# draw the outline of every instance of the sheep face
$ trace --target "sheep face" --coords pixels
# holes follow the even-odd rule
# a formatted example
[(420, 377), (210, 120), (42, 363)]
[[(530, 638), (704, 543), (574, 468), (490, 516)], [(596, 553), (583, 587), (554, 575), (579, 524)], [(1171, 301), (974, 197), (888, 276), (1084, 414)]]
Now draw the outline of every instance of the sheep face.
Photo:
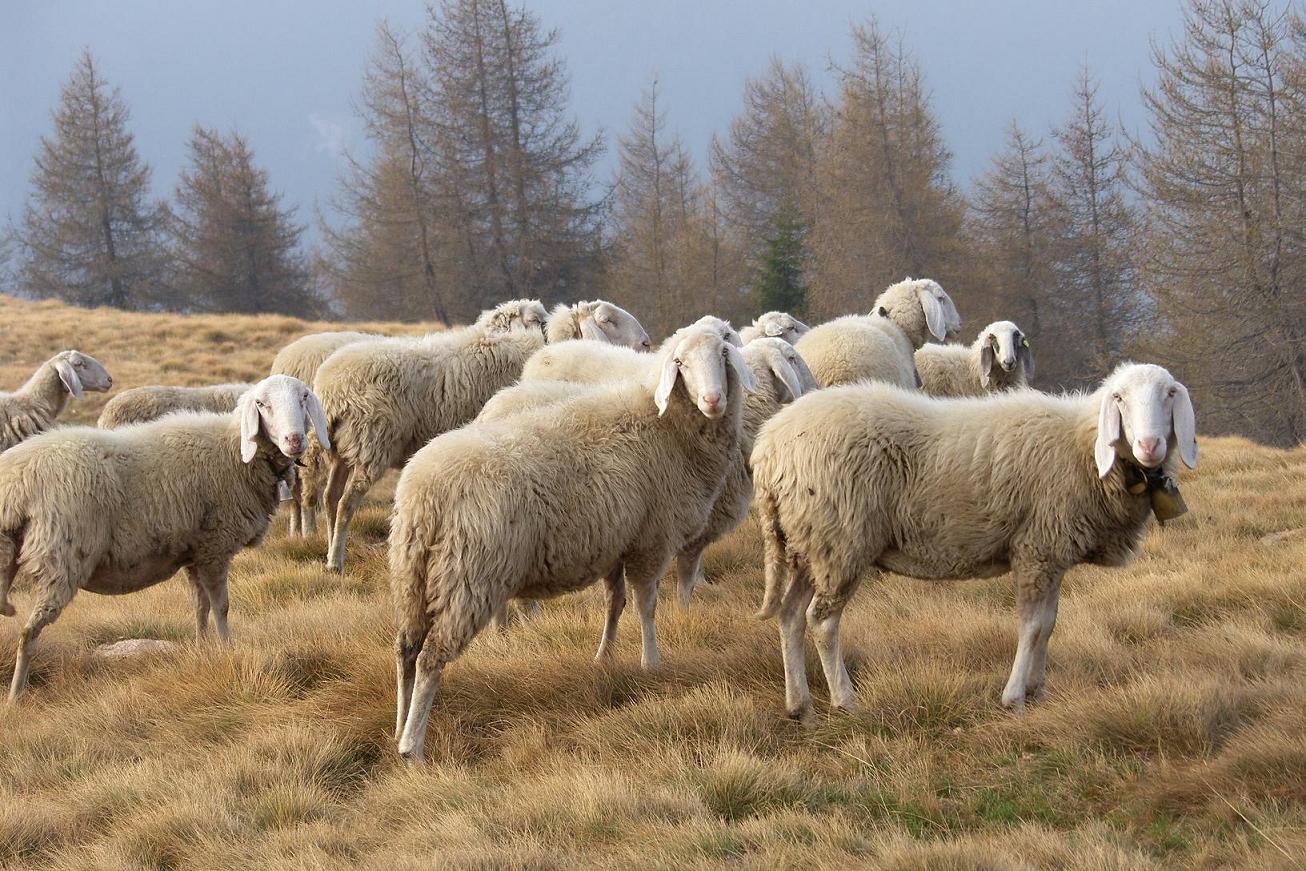
[(753, 325), (758, 334), (758, 338), (765, 337), (782, 339), (791, 344), (795, 343), (800, 337), (810, 330), (809, 326), (785, 312), (772, 311), (762, 315), (755, 320)]
[(802, 357), (790, 343), (778, 338), (758, 338), (747, 344), (743, 353), (748, 361), (759, 360), (770, 370), (778, 387), (777, 394), (784, 403), (791, 402), (818, 387), (815, 377)]
[(750, 371), (738, 347), (723, 336), (719, 326), (700, 322), (681, 330), (665, 341), (662, 351), (664, 358), (658, 368), (659, 376), (654, 393), (654, 399), (660, 414), (664, 414), (677, 383), (683, 383), (685, 391), (705, 417), (711, 420), (721, 419), (727, 411), (729, 383), (728, 367), (734, 367), (740, 387), (749, 392), (756, 390)]
[(1195, 414), (1187, 389), (1164, 368), (1149, 364), (1122, 364), (1105, 382), (1100, 390), (1100, 407), (1095, 453), (1099, 476), (1106, 477), (1118, 456), (1124, 456), (1151, 470), (1161, 466), (1173, 448), (1177, 446), (1183, 463), (1189, 468), (1196, 468), (1198, 451), (1195, 434)]
[(1008, 320), (991, 323), (980, 335), (976, 344), (980, 351), (981, 373), (985, 388), (989, 387), (989, 377), (995, 363), (1006, 373), (1013, 373), (1018, 367), (1023, 368), (1026, 379), (1032, 378), (1034, 373), (1032, 353), (1028, 339), (1016, 325)]
[(621, 308), (607, 301), (579, 302), (576, 307), (579, 318), (581, 334), (583, 338), (631, 348), (642, 351), (652, 351), (652, 345), (648, 335), (636, 317)]
[(75, 350), (67, 350), (56, 355), (51, 361), (64, 386), (75, 399), (82, 399), (84, 389), (103, 393), (112, 387), (112, 377), (104, 366), (94, 358)]
[(308, 445), (307, 430), (311, 426), (320, 445), (326, 450), (331, 450), (324, 412), (317, 398), (304, 382), (287, 375), (275, 375), (261, 381), (239, 398), (235, 412), (240, 419), (242, 460), (248, 464), (257, 453), (259, 435), (265, 437), (286, 457), (297, 458), (304, 454)]
[(738, 348), (743, 347), (743, 342), (739, 334), (729, 322), (715, 316), (705, 315), (691, 325), (691, 327), (706, 327), (714, 330), (728, 343)]

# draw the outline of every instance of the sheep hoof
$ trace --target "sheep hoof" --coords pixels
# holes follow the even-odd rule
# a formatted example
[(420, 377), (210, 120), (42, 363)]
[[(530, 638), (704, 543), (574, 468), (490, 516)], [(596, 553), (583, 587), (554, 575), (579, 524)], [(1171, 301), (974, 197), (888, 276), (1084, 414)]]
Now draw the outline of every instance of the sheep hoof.
[(1024, 697), (1012, 699), (1002, 699), (1002, 706), (1015, 716), (1022, 716), (1025, 712), (1026, 706)]
[(1045, 685), (1028, 686), (1026, 689), (1025, 698), (1026, 702), (1038, 703), (1044, 701), (1046, 697)]

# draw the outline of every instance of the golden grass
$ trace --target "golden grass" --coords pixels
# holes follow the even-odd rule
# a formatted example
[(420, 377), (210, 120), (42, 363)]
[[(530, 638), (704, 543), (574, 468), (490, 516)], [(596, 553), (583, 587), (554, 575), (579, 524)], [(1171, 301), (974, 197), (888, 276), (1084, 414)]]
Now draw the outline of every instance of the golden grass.
[[(659, 622), (666, 664), (651, 675), (638, 670), (638, 627), (627, 617), (613, 665), (590, 663), (602, 616), (598, 589), (567, 597), (501, 635), (484, 634), (448, 672), (434, 710), (426, 767), (412, 771), (397, 761), (389, 740), (394, 699), (384, 540), (388, 488), (378, 488), (364, 512), (344, 580), (322, 571), (323, 542), (288, 541), (280, 518), (266, 546), (239, 556), (232, 580), (232, 646), (183, 644), (177, 653), (109, 664), (88, 655), (95, 644), (123, 637), (188, 638), (192, 617), (184, 581), (120, 599), (81, 594), (42, 638), (28, 699), (0, 715), (0, 865), (87, 868), (373, 867), (378, 868), (743, 867), (1025, 868), (1298, 867), (1306, 846), (1306, 535), (1262, 538), (1306, 526), (1306, 449), (1284, 452), (1223, 438), (1204, 442), (1202, 468), (1184, 479), (1191, 515), (1148, 536), (1144, 554), (1126, 571), (1076, 570), (1068, 579), (1049, 666), (1049, 699), (1019, 719), (1003, 713), (997, 701), (1015, 645), (1008, 580), (937, 584), (892, 577), (856, 597), (843, 628), (861, 704), (856, 713), (829, 713), (818, 668), (812, 670), (819, 715), (811, 727), (786, 720), (776, 628), (748, 618), (760, 595), (758, 529), (751, 523), (708, 552), (710, 583), (684, 613), (665, 596)], [(2, 301), (6, 334), (25, 367), (68, 343), (99, 356), (121, 383), (258, 377), (280, 343), (313, 326), (282, 318), (141, 316)], [(0, 623), (0, 673), (9, 674), (19, 621)]]

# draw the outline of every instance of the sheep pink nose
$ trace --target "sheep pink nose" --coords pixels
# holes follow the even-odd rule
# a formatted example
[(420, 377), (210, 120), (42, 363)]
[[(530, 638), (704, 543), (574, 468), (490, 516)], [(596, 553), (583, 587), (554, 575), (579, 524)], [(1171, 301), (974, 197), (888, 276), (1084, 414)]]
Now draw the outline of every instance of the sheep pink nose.
[(702, 403), (710, 408), (714, 409), (721, 404), (721, 396), (720, 392), (711, 392), (702, 394), (701, 399)]
[(290, 433), (285, 438), (286, 446), (293, 451), (302, 451), (305, 443), (305, 436), (300, 433)]
[(1138, 446), (1141, 452), (1149, 459), (1157, 456), (1161, 453), (1162, 447), (1162, 441), (1159, 437), (1151, 436), (1149, 437), (1143, 437), (1138, 440)]

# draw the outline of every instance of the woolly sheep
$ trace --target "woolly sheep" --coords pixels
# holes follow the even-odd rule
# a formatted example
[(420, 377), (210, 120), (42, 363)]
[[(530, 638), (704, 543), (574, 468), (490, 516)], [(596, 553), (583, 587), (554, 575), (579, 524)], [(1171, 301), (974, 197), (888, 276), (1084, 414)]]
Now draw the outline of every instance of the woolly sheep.
[[(326, 566), (343, 573), (349, 523), (368, 490), (389, 469), (399, 467), (432, 437), (470, 421), (493, 394), (518, 378), (528, 357), (543, 345), (544, 306), (538, 302), (514, 301), (497, 308), (517, 313), (510, 317), (483, 316), (478, 325), (417, 338), (387, 338), (349, 344), (333, 354), (319, 368), (314, 387), (325, 410), (332, 442), (325, 498), (330, 534)], [(519, 323), (535, 324), (529, 328), (518, 328)]]
[(1018, 648), (1001, 702), (1016, 711), (1043, 694), (1047, 643), (1055, 624), (1061, 576), (1078, 563), (1118, 566), (1132, 558), (1158, 494), (1182, 462), (1191, 469), (1197, 465), (1196, 419), (1186, 388), (1158, 365), (1130, 364), (1120, 366), (1095, 393), (1056, 397), (1025, 389), (978, 399), (935, 399), (888, 385), (861, 384), (820, 391), (793, 404), (764, 426), (752, 454), (757, 506), (765, 540), (766, 594), (759, 617), (780, 616), (788, 712), (802, 717), (810, 708), (803, 653), (805, 626), (811, 624), (834, 706), (849, 707), (855, 699), (840, 648), (839, 624), (842, 611), (865, 574), (890, 571), (922, 579), (961, 579), (1013, 572), (1019, 621)]
[(307, 446), (309, 424), (325, 445), (327, 436), (321, 408), (305, 383), (286, 376), (271, 376), (250, 389), (230, 415), (182, 412), (116, 431), (74, 426), (38, 436), (0, 455), (0, 613), (11, 617), (16, 611), (8, 600), (10, 586), (19, 567), (33, 578), (36, 603), (21, 634), (10, 695), (11, 702), (24, 692), (32, 647), (43, 628), (55, 620), (79, 589), (102, 594), (124, 594), (158, 584), (184, 566), (196, 595), (196, 637), (205, 637), (211, 610), (220, 638), (227, 640), (227, 579), (235, 553), (262, 540), (276, 505), (278, 485)]
[(510, 597), (546, 598), (581, 589), (603, 576), (611, 586), (624, 576), (634, 591), (644, 634), (642, 665), (652, 668), (659, 660), (654, 625), (657, 585), (671, 558), (704, 526), (730, 460), (737, 452), (742, 409), (741, 391), (753, 387), (743, 355), (714, 328), (697, 326), (675, 332), (656, 352), (657, 365), (642, 382), (619, 383), (567, 402), (446, 433), (415, 454), (400, 476), (390, 538), (391, 587), (399, 625), (396, 641), (398, 696), (396, 725), (399, 753), (413, 762), (422, 758), (426, 727), (439, 676)]
[[(576, 383), (602, 383), (629, 378), (642, 378), (652, 364), (652, 358), (627, 348), (595, 342), (566, 342), (547, 345), (528, 360), (521, 376), (522, 381), (568, 381)], [(728, 322), (713, 316), (703, 316), (691, 326), (705, 326), (718, 330), (726, 341), (740, 348), (743, 343), (738, 334)]]
[(40, 366), (24, 385), (12, 392), (0, 392), (0, 451), (6, 450), (21, 442), (50, 428), (55, 420), (65, 409), (70, 399), (82, 399), (84, 390), (103, 392), (112, 388), (112, 377), (98, 360), (76, 350), (65, 350), (56, 354)]
[(780, 338), (792, 344), (796, 343), (799, 338), (809, 332), (811, 328), (788, 313), (771, 310), (755, 319), (752, 324), (741, 329), (739, 333), (742, 341), (746, 345), (759, 338), (767, 337)]
[(645, 351), (651, 350), (652, 346), (646, 331), (633, 315), (612, 303), (601, 300), (587, 302), (583, 301), (570, 306), (563, 304), (556, 306), (546, 322), (545, 331), (546, 342), (550, 345), (556, 345), (572, 339), (583, 339)]
[(913, 355), (932, 336), (941, 340), (955, 336), (960, 328), (960, 319), (951, 297), (935, 282), (928, 279), (914, 280), (909, 278), (886, 289), (875, 302), (870, 314), (840, 317), (814, 328), (798, 340), (796, 347), (805, 359), (822, 387), (872, 380), (911, 388), (919, 386)]
[(1034, 363), (1028, 337), (1011, 321), (997, 321), (986, 326), (972, 345), (946, 344), (926, 344), (915, 352), (915, 361), (924, 392), (933, 396), (948, 397), (979, 396), (1025, 386), (1034, 373)]
[(254, 385), (247, 383), (230, 383), (218, 385), (195, 387), (147, 386), (128, 389), (110, 399), (103, 409), (97, 424), (103, 430), (154, 420), (166, 414), (177, 411), (229, 413), (235, 409), (238, 399)]

